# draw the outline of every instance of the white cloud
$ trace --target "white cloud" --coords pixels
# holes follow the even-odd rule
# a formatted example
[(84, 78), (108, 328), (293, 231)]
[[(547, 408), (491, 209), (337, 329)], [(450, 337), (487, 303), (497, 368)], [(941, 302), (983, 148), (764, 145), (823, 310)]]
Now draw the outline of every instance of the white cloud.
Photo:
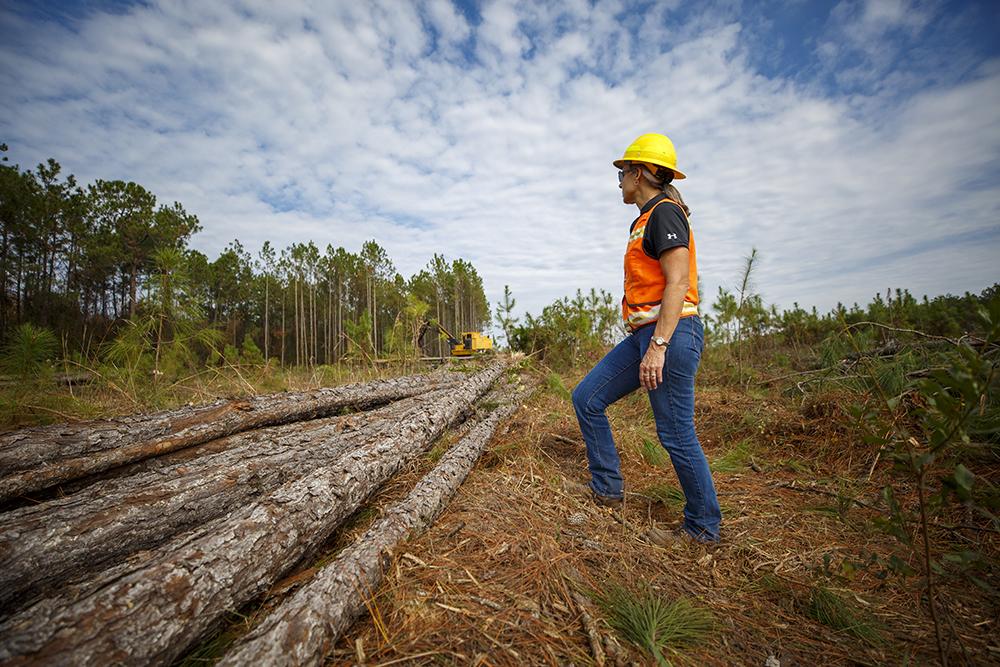
[[(785, 305), (862, 301), (891, 285), (935, 293), (977, 290), (999, 277), (991, 259), (999, 248), (997, 167), (1000, 154), (1000, 67), (990, 62), (958, 82), (936, 83), (888, 103), (880, 89), (841, 95), (799, 82), (766, 77), (754, 70), (748, 54), (758, 46), (732, 10), (685, 17), (672, 5), (658, 5), (657, 17), (639, 17), (618, 1), (559, 4), (489, 2), (476, 26), (445, 0), (407, 4), (389, 1), (365, 3), (174, 3), (135, 7), (124, 15), (94, 14), (71, 29), (25, 23), (8, 11), (2, 19), (3, 32), (29, 36), (0, 44), (0, 85), (14, 93), (0, 102), (0, 133), (23, 166), (53, 156), (82, 180), (123, 177), (145, 184), (164, 201), (180, 200), (205, 226), (193, 244), (212, 255), (236, 237), (254, 252), (266, 238), (279, 245), (310, 240), (358, 249), (365, 239), (376, 237), (406, 275), (417, 270), (436, 252), (473, 261), (494, 303), (509, 283), (521, 307), (536, 312), (553, 299), (581, 288), (619, 290), (623, 235), (636, 210), (622, 206), (611, 162), (636, 135), (652, 130), (671, 134), (690, 179), (680, 184), (691, 208), (708, 304), (719, 285), (734, 282), (742, 258), (755, 244), (763, 254), (757, 282), (767, 298)], [(925, 15), (894, 2), (839, 9), (831, 31), (853, 22), (874, 34), (921, 34)]]

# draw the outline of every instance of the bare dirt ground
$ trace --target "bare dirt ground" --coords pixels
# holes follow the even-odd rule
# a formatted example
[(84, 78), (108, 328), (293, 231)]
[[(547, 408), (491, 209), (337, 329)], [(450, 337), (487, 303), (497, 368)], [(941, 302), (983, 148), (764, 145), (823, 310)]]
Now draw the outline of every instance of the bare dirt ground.
[[(888, 575), (868, 560), (871, 553), (887, 558), (897, 543), (872, 525), (887, 468), (840, 426), (836, 401), (802, 405), (777, 395), (700, 382), (697, 407), (698, 433), (712, 465), (724, 516), (724, 540), (715, 549), (686, 544), (664, 549), (643, 539), (645, 529), (679, 524), (682, 504), (670, 462), (655, 453), (652, 415), (643, 395), (634, 393), (609, 411), (623, 463), (627, 495), (623, 515), (562, 491), (563, 480), (588, 481), (585, 453), (567, 392), (578, 378), (549, 376), (488, 450), (444, 514), (430, 530), (398, 551), (385, 586), (369, 593), (368, 612), (339, 642), (328, 664), (431, 664), (538, 665), (593, 664), (596, 656), (583, 619), (587, 616), (611, 663), (651, 663), (650, 654), (613, 636), (600, 611), (573, 591), (600, 591), (615, 583), (634, 589), (644, 585), (667, 600), (685, 598), (712, 612), (714, 629), (697, 644), (671, 649), (666, 657), (677, 665), (759, 665), (936, 664), (934, 635), (919, 581)], [(939, 593), (949, 634), (949, 654), (954, 664), (984, 664), (1000, 662), (996, 607), (974, 587), (951, 586)], [(937, 526), (939, 542), (976, 542), (978, 550), (997, 555), (996, 534)], [(394, 480), (372, 507), (406, 492), (434, 457)], [(820, 623), (819, 597), (832, 592), (849, 621)], [(378, 512), (368, 509), (328, 547), (331, 554), (365, 528)], [(297, 582), (292, 576), (271, 592), (278, 597)], [(845, 489), (859, 502), (844, 502)]]

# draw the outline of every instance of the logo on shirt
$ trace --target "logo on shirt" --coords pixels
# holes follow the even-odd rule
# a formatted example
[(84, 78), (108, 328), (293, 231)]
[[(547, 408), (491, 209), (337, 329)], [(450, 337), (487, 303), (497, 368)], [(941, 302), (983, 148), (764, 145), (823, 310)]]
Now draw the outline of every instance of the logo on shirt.
[(675, 240), (678, 238), (676, 233), (667, 233), (666, 236), (667, 239), (671, 239)]

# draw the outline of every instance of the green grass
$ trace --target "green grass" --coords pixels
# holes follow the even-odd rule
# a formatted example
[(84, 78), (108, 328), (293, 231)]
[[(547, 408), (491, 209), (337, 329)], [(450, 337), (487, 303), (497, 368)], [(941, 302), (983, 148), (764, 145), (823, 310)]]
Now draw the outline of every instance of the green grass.
[(201, 667), (205, 665), (211, 665), (219, 661), (229, 648), (250, 629), (251, 623), (249, 618), (237, 612), (229, 612), (226, 617), (223, 631), (208, 638), (174, 663), (179, 667)]
[(449, 444), (439, 439), (432, 449), (427, 452), (425, 456), (430, 462), (437, 463), (449, 448)]
[(780, 461), (780, 466), (789, 470), (789, 471), (802, 474), (811, 473), (812, 471), (811, 467), (804, 463), (794, 458), (788, 458)]
[(710, 467), (713, 472), (724, 473), (734, 473), (746, 469), (751, 453), (750, 441), (744, 438), (731, 449), (721, 456), (710, 462)]
[(611, 584), (602, 592), (593, 593), (592, 597), (605, 614), (607, 622), (621, 638), (647, 651), (661, 665), (669, 665), (664, 653), (696, 644), (705, 638), (712, 631), (713, 621), (711, 613), (683, 598), (672, 601), (667, 600), (654, 593), (648, 586), (634, 591), (617, 584)]
[(813, 512), (840, 519), (841, 515), (840, 509), (836, 505), (832, 505), (819, 503), (818, 504), (806, 505), (802, 507), (803, 511)]
[(545, 388), (551, 393), (566, 400), (571, 400), (571, 392), (567, 389), (560, 376), (554, 372), (550, 372), (545, 379)]
[(659, 467), (665, 466), (669, 461), (669, 456), (661, 444), (657, 441), (652, 440), (644, 437), (639, 448), (639, 452), (643, 460), (648, 464), (652, 466)]
[[(368, 524), (372, 523), (379, 515), (379, 509), (375, 506), (367, 506), (359, 509), (349, 517), (345, 521), (339, 530), (340, 533), (345, 535), (359, 527), (367, 528)], [(322, 560), (316, 564), (318, 565), (325, 564)]]
[(882, 634), (874, 617), (867, 610), (860, 609), (833, 591), (822, 586), (814, 586), (811, 591), (806, 610), (808, 616), (837, 631), (850, 634), (870, 644), (877, 645), (883, 640)]
[(495, 400), (482, 400), (477, 404), (477, 408), (483, 413), (491, 413), (499, 407), (501, 403)]
[(748, 584), (747, 590), (753, 593), (763, 594), (761, 593), (784, 595), (788, 594), (790, 590), (788, 584), (777, 576), (771, 573), (765, 573)]
[[(297, 391), (352, 382), (364, 382), (408, 372), (422, 371), (423, 367), (404, 368), (396, 367), (374, 371), (366, 367), (358, 368), (345, 364), (338, 367), (327, 366), (321, 374), (305, 367), (245, 366), (241, 368), (205, 366), (180, 379), (164, 379), (156, 382), (146, 379), (129, 378), (122, 371), (107, 364), (80, 365), (60, 363), (55, 370), (73, 373), (88, 371), (95, 376), (91, 383), (71, 387), (57, 383), (50, 377), (41, 377), (0, 387), (0, 427), (18, 427), (39, 425), (76, 419), (105, 418), (125, 414), (174, 409), (191, 402), (196, 405), (221, 398), (285, 391)], [(348, 414), (355, 411), (347, 407), (340, 414)]]
[(668, 483), (660, 483), (643, 489), (639, 494), (653, 498), (661, 502), (665, 506), (669, 508), (681, 508), (685, 503), (685, 497), (683, 492), (680, 488)]

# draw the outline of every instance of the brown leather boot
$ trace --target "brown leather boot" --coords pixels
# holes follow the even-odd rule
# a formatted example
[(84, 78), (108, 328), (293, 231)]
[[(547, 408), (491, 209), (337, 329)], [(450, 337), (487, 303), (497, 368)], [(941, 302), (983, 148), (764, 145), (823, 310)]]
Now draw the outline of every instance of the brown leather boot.
[(682, 528), (665, 529), (654, 526), (647, 530), (644, 536), (646, 540), (653, 544), (663, 547), (669, 548), (680, 545), (697, 545), (711, 549), (718, 543), (714, 542), (701, 541), (695, 538)]
[(589, 485), (570, 480), (563, 480), (563, 486), (564, 490), (571, 495), (583, 497), (589, 497), (595, 504), (606, 507), (618, 508), (622, 506), (623, 500), (620, 498), (609, 497), (600, 495), (594, 492)]

